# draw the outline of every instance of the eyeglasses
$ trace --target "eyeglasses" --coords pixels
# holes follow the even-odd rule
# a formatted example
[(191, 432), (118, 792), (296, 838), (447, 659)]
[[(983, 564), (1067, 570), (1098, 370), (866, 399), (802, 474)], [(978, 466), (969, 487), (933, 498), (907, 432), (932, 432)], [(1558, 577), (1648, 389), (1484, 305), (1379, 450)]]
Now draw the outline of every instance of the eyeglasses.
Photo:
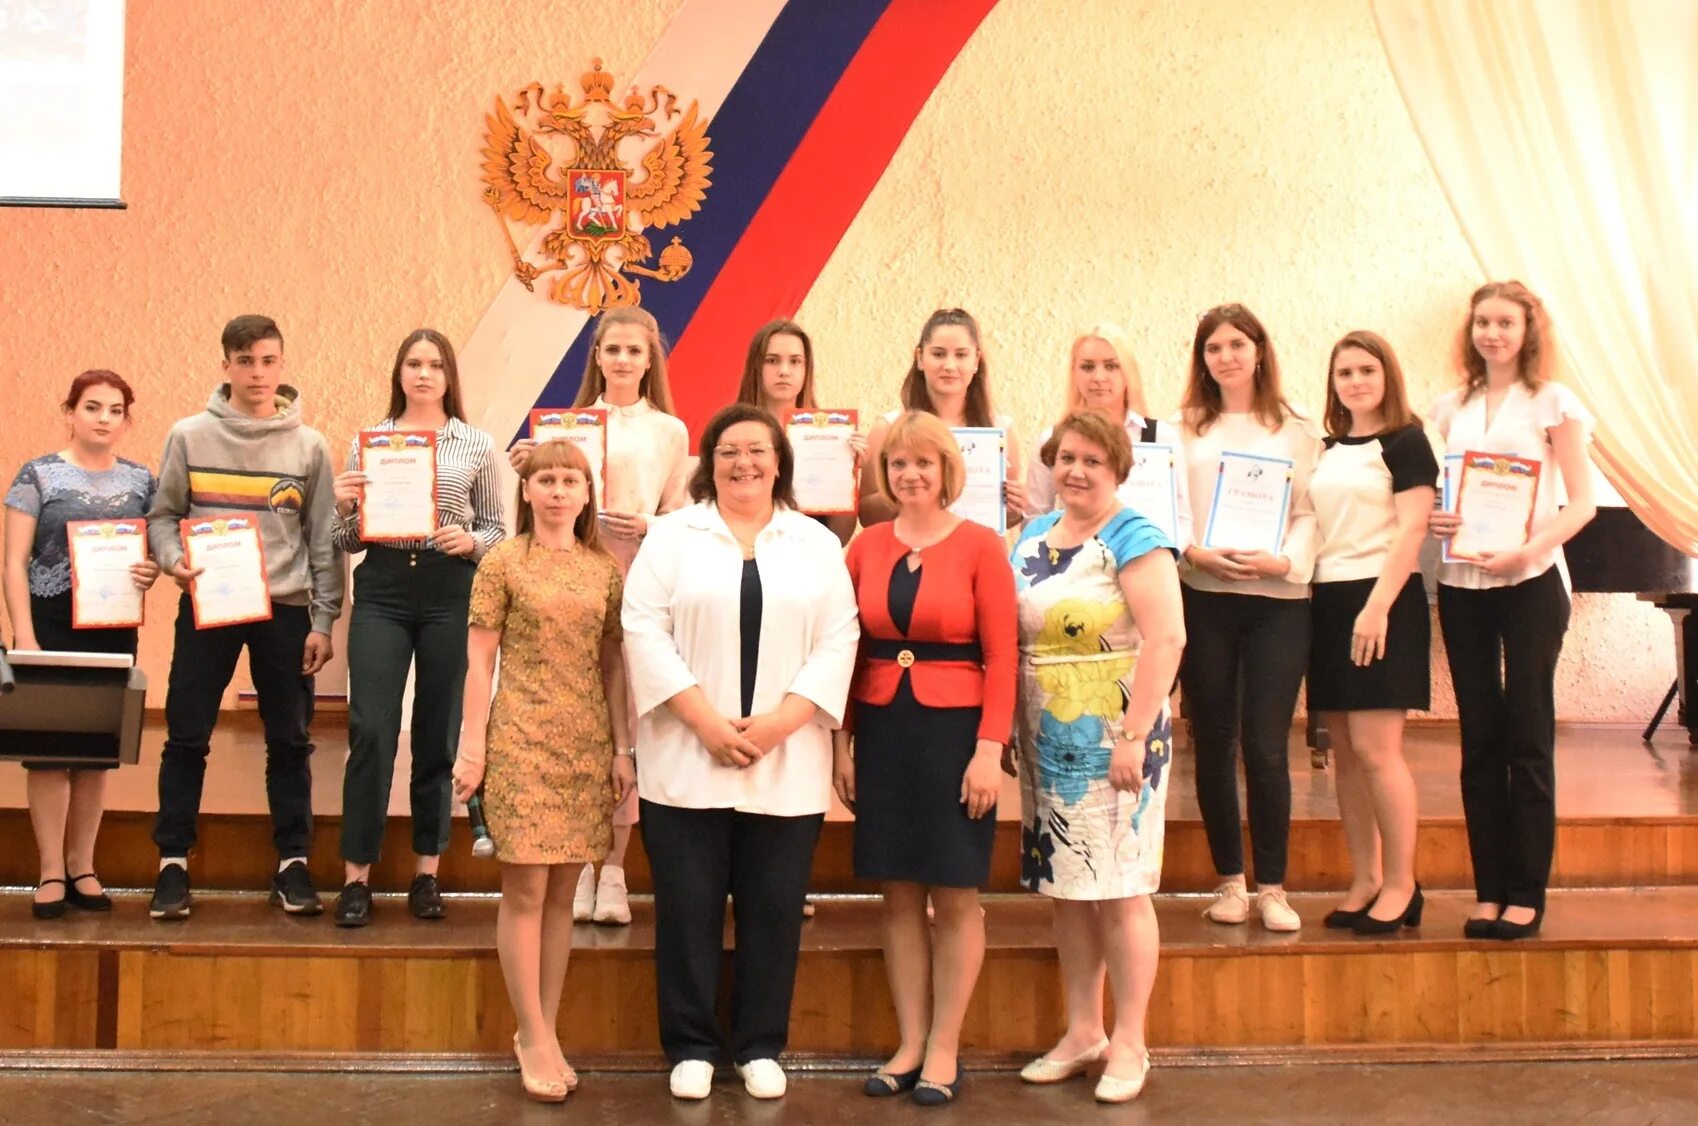
[(727, 462), (735, 461), (739, 456), (746, 455), (753, 460), (759, 460), (771, 455), (773, 451), (773, 447), (769, 445), (752, 445), (747, 447), (725, 446), (717, 446), (712, 451), (716, 460)]

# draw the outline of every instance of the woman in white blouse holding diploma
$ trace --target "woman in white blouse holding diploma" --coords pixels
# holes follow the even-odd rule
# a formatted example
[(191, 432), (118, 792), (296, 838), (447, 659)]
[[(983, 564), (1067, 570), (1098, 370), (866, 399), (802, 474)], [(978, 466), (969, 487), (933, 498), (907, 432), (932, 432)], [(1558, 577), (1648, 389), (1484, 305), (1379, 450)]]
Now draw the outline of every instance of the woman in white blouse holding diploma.
[[(684, 423), (674, 415), (665, 349), (655, 317), (639, 307), (624, 307), (607, 310), (598, 318), (580, 388), (572, 406), (599, 408), (607, 412), (607, 448), (600, 525), (601, 541), (625, 575), (655, 518), (687, 504), (688, 433)], [(615, 809), (613, 843), (597, 880), (592, 864), (584, 866), (574, 900), (574, 919), (622, 926), (631, 922), (623, 863), (637, 813), (634, 794)], [(521, 469), (535, 443), (528, 437), (517, 442), (508, 455), (515, 470)]]
[[(1140, 371), (1124, 328), (1105, 322), (1097, 322), (1075, 337), (1070, 352), (1070, 367), (1063, 416), (1085, 409), (1122, 419), (1134, 449), (1134, 469), (1117, 491), (1120, 501), (1156, 524), (1182, 553), (1190, 545), (1193, 521), (1180, 437), (1174, 423), (1149, 417)], [(1043, 464), (1041, 453), (1052, 432), (1047, 428), (1034, 445), (1026, 480), (1026, 516), (1035, 517), (1057, 508), (1053, 469)], [(1168, 496), (1151, 501), (1140, 488), (1139, 472), (1146, 467), (1142, 459), (1154, 455), (1168, 458), (1172, 483)], [(1156, 450), (1139, 448), (1154, 445)]]
[(775, 1059), (785, 1048), (809, 869), (831, 793), (832, 730), (841, 724), (859, 641), (856, 600), (837, 537), (794, 508), (792, 453), (776, 418), (757, 407), (736, 403), (717, 412), (704, 431), (690, 493), (697, 503), (655, 522), (625, 584), (623, 621), (634, 705), (639, 718), (637, 768), (644, 840), (653, 872), (657, 990), (662, 1045), (672, 1065), (671, 1093), (687, 1100), (707, 1097), (721, 1044), (715, 1009), (727, 895), (733, 898), (736, 925), (731, 1055), (748, 1092), (758, 1098), (780, 1097), (787, 1082)]
[[(1487, 284), (1474, 291), (1457, 347), (1465, 386), (1440, 397), (1431, 408), (1431, 420), (1446, 442), (1447, 462), (1470, 452), (1531, 463), (1537, 471), (1525, 541), (1478, 552), (1470, 561), (1446, 562), (1440, 571), (1439, 616), (1457, 701), (1462, 743), (1461, 787), (1478, 899), (1463, 932), (1469, 937), (1512, 940), (1536, 934), (1542, 922), (1555, 834), (1554, 771), (1554, 675), (1570, 613), (1570, 586), (1562, 548), (1595, 514), (1586, 448), (1593, 419), (1570, 389), (1547, 378), (1554, 353), (1544, 308), (1538, 298), (1517, 280)], [(1428, 526), (1440, 537), (1453, 536), (1466, 525), (1453, 513), (1435, 512)]]
[(1188, 645), (1181, 671), (1184, 712), (1193, 734), (1198, 798), (1219, 886), (1205, 916), (1220, 924), (1245, 924), (1250, 914), (1237, 785), (1237, 757), (1242, 745), (1258, 916), (1270, 931), (1296, 931), (1302, 924), (1284, 892), (1290, 820), (1289, 731), (1308, 657), (1310, 628), (1309, 586), (1316, 550), (1315, 519), (1307, 488), (1321, 444), (1319, 428), (1284, 401), (1274, 347), (1259, 319), (1241, 304), (1212, 307), (1198, 319), (1180, 425), (1195, 524), (1181, 577)]

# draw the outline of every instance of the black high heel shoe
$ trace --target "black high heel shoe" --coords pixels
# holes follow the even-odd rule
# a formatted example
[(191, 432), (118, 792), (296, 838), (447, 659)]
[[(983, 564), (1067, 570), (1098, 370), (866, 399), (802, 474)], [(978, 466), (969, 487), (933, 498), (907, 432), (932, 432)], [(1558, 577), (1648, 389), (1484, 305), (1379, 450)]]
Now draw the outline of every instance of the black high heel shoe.
[(867, 1097), (882, 1098), (893, 1096), (913, 1090), (919, 1082), (923, 1064), (903, 1073), (893, 1073), (880, 1070), (867, 1079), (863, 1086), (863, 1092)]
[(1365, 912), (1355, 923), (1353, 929), (1356, 935), (1381, 935), (1395, 933), (1404, 927), (1415, 928), (1419, 927), (1424, 910), (1424, 895), (1418, 882), (1405, 910), (1400, 916), (1389, 919), (1381, 919), (1375, 918)]
[(1503, 941), (1513, 941), (1534, 936), (1539, 933), (1542, 923), (1544, 908), (1537, 908), (1532, 918), (1528, 923), (1510, 923), (1501, 918), (1495, 921), (1494, 930), (1491, 937)]
[(1373, 897), (1362, 908), (1354, 910), (1335, 909), (1326, 914), (1323, 919), (1323, 927), (1327, 929), (1351, 930), (1361, 918), (1366, 917), (1378, 900), (1379, 894), (1377, 890)]

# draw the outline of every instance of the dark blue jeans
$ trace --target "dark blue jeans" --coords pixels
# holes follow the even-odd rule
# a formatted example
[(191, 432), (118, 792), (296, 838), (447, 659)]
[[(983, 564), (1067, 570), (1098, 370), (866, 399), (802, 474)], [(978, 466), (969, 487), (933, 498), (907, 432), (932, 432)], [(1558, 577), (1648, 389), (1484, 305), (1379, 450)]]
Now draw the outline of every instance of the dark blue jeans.
[(159, 807), (152, 836), (162, 856), (186, 856), (195, 844), (207, 757), (222, 698), (245, 646), (266, 740), (266, 787), (279, 857), (307, 856), (312, 832), (309, 726), (313, 709), (314, 679), (301, 673), (305, 642), (311, 627), (308, 607), (273, 604), (273, 617), (268, 621), (196, 630), (190, 596), (180, 597), (166, 703), (167, 736), (158, 781)]
[(352, 864), (372, 864), (379, 859), (398, 744), (406, 679), (409, 667), (416, 673), (410, 731), (411, 769), (409, 784), (413, 851), (418, 855), (439, 855), (446, 846), (450, 827), (451, 773), (458, 742), (467, 659), (468, 604), (475, 567), (468, 559), (371, 545), (354, 573), (354, 599), (348, 642), (350, 685), (349, 754), (344, 777), (341, 855)]

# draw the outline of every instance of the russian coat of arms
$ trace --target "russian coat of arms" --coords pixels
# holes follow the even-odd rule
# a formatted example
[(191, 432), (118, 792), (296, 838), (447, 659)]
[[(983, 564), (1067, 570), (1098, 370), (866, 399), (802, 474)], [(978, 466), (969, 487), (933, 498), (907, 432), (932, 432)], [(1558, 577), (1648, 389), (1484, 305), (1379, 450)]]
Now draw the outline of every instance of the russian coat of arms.
[[(632, 274), (671, 282), (687, 274), (694, 259), (676, 235), (651, 267), (654, 251), (643, 231), (677, 225), (698, 211), (710, 182), (710, 142), (696, 102), (680, 112), (677, 97), (663, 86), (654, 86), (645, 98), (634, 86), (621, 104), (612, 100), (613, 77), (597, 58), (580, 82), (585, 97), (577, 102), (559, 86), (550, 94), (537, 82), (522, 89), (511, 106), (500, 97), (486, 120), (482, 196), (500, 220), (512, 257), (515, 277), (530, 290), (543, 274), (557, 273), (547, 293), (552, 300), (597, 312), (607, 307), (641, 304), (641, 283)], [(522, 242), (514, 236), (514, 224), (520, 225)], [(528, 253), (541, 254), (543, 262), (533, 262)], [(536, 227), (547, 227), (538, 241)]]

